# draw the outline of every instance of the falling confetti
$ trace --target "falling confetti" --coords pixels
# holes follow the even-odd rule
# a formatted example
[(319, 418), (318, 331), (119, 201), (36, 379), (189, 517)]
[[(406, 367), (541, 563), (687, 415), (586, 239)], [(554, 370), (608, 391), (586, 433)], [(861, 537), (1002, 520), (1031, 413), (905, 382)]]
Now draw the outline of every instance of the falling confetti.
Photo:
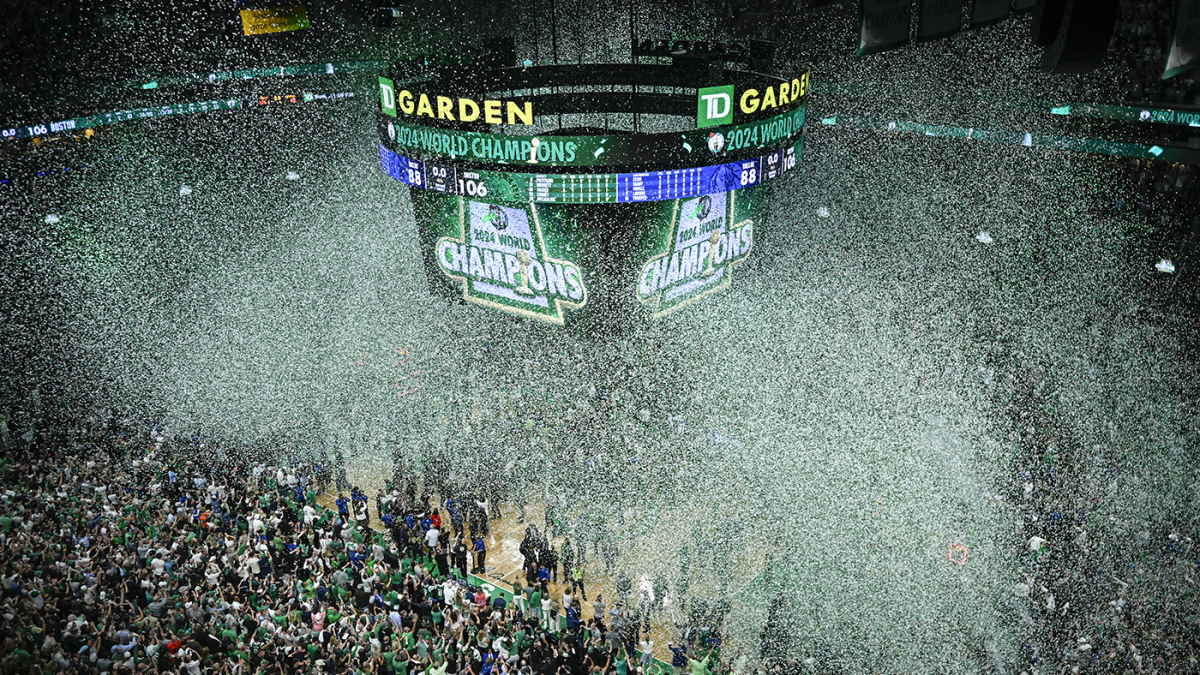
[[(260, 66), (264, 41), (245, 47), (221, 34), (196, 40), (187, 21), (159, 21), (144, 30), (120, 12), (99, 18), (94, 34), (124, 55), (87, 80), (164, 98), (193, 86), (224, 100), (232, 80), (260, 110), (230, 109), (189, 117), (183, 125), (134, 120), (99, 130), (78, 162), (62, 142), (42, 155), (65, 157), (42, 182), (3, 186), (5, 272), (0, 275), (6, 388), (0, 439), (25, 445), (61, 428), (124, 429), (153, 452), (121, 466), (130, 476), (182, 452), (249, 470), (262, 458), (284, 466), (323, 457), (372, 495), (396, 474), (414, 491), (495, 492), (494, 506), (575, 544), (595, 588), (619, 614), (648, 601), (658, 658), (683, 629), (718, 616), (720, 672), (757, 673), (762, 655), (793, 659), (796, 672), (1067, 672), (1123, 645), (1118, 667), (1184, 672), (1192, 632), (1184, 590), (1194, 585), (1196, 426), (1194, 367), (1195, 323), (1172, 303), (1187, 302), (1189, 246), (1165, 245), (1170, 186), (1196, 177), (1166, 162), (1175, 145), (1122, 160), (1046, 148), (1049, 127), (1077, 119), (1015, 111), (1010, 102), (1094, 97), (1101, 105), (1123, 104), (1128, 82), (1113, 61), (1096, 74), (1056, 78), (1031, 67), (1027, 17), (865, 59), (842, 45), (856, 8), (828, 6), (821, 24), (781, 18), (775, 66), (790, 75), (811, 68), (822, 89), (810, 99), (803, 149), (795, 169), (775, 183), (744, 282), (654, 323), (629, 316), (619, 335), (539, 326), (429, 293), (412, 199), (378, 170), (373, 110), (361, 94), (348, 108), (258, 105), (259, 95), (320, 90), (335, 64), (308, 64), (307, 75)], [(454, 32), (417, 22), (381, 30), (355, 23), (345, 51), (429, 65), (488, 20)], [(596, 4), (556, 23), (570, 62), (614, 62), (628, 54), (625, 8)], [(642, 35), (724, 40), (713, 15), (686, 16), (643, 3), (634, 18)], [(519, 38), (511, 65), (548, 64), (550, 19), (535, 2), (506, 17), (538, 28), (537, 40)], [(713, 133), (707, 146), (675, 148), (680, 157), (729, 152), (735, 138)], [(615, 116), (571, 114), (563, 126), (616, 130)], [(967, 137), (907, 132), (909, 121), (960, 125)], [(187, 51), (216, 40), (226, 52), (219, 76), (210, 54)], [(1187, 85), (1156, 75), (1152, 85), (1184, 101)], [(1154, 268), (1175, 277), (1147, 285), (1145, 262), (1170, 251)], [(655, 134), (681, 131), (649, 116), (639, 122)], [(609, 242), (612, 265), (635, 254)], [(200, 73), (180, 87), (166, 73)], [(1005, 143), (989, 142), (986, 129), (1003, 129)], [(1117, 40), (1152, 40), (1131, 28)], [(631, 582), (618, 610), (620, 576)]]

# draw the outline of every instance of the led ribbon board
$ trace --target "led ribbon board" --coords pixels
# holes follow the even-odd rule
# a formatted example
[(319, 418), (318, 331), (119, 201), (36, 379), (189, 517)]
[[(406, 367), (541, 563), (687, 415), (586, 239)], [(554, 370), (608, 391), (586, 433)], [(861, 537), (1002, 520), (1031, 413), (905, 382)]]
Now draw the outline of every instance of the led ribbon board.
[(639, 203), (688, 198), (748, 188), (781, 176), (793, 167), (802, 152), (801, 142), (766, 154), (738, 161), (693, 168), (621, 173), (539, 174), (476, 169), (450, 163), (431, 163), (402, 156), (380, 145), (380, 165), (388, 175), (414, 188), (421, 188), (451, 195), (458, 195), (501, 203), (549, 203), (572, 204)]
[[(802, 152), (808, 74), (787, 78), (721, 69), (713, 64), (672, 66), (627, 64), (590, 65), (474, 71), (435, 69), (434, 73), (407, 79), (394, 70), (380, 80), (379, 161), (386, 174), (410, 187), (430, 292), (507, 314), (586, 331), (622, 331), (676, 311), (714, 293), (733, 287), (738, 267), (753, 255), (765, 185), (794, 168)], [(597, 128), (595, 121), (611, 113), (628, 122), (640, 114), (681, 118), (678, 132), (638, 133), (636, 128)], [(540, 133), (561, 116), (589, 116), (593, 124)]]
[(526, 171), (542, 168), (577, 167), (632, 167), (664, 164), (680, 168), (704, 166), (719, 160), (731, 161), (759, 156), (767, 148), (785, 144), (798, 138), (803, 128), (806, 107), (802, 104), (794, 109), (758, 121), (674, 133), (638, 135), (527, 135), (499, 134), (432, 128), (388, 118), (380, 120), (380, 143), (398, 154), (424, 161), (458, 161), (481, 165), (506, 165)]
[(740, 70), (713, 68), (699, 65), (581, 64), (476, 71), (460, 67), (435, 67), (430, 74), (410, 78), (395, 68), (379, 80), (380, 108), (382, 114), (416, 124), (469, 131), (488, 131), (491, 126), (534, 127), (537, 119), (552, 115), (626, 113), (689, 117), (694, 119), (693, 128), (745, 123), (780, 114), (801, 105), (809, 91), (809, 72), (788, 79)]

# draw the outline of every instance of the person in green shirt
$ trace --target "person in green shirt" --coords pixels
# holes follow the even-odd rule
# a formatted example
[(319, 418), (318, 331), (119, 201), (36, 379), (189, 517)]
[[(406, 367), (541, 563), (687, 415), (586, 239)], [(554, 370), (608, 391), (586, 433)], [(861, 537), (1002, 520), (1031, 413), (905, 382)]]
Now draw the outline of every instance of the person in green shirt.
[(436, 664), (426, 670), (426, 675), (445, 675), (448, 668), (448, 662), (440, 657), (436, 659)]
[(541, 605), (542, 593), (539, 586), (539, 588), (535, 588), (529, 598), (530, 611), (539, 621), (542, 620), (542, 614)]
[(689, 657), (689, 663), (691, 675), (707, 675), (707, 666), (712, 654), (711, 650), (702, 661), (698, 660), (692, 656)]
[(407, 650), (400, 649), (393, 653), (395, 654), (392, 664), (392, 672), (396, 675), (408, 675), (409, 661), (410, 658)]
[(15, 658), (20, 663), (23, 668), (29, 668), (33, 660), (33, 655), (28, 651), (21, 647), (23, 646), (19, 645), (10, 652), (8, 658)]
[(526, 645), (526, 631), (523, 624), (517, 624), (522, 627), (512, 635), (512, 653), (517, 654), (521, 653)]

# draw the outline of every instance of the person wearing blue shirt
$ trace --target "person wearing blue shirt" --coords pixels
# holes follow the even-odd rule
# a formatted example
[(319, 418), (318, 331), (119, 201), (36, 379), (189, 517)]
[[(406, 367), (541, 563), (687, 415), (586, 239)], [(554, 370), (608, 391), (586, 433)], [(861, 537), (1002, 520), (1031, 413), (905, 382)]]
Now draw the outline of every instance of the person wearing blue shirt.
[(677, 646), (673, 643), (669, 643), (668, 646), (673, 655), (672, 660), (672, 665), (675, 675), (682, 675), (689, 663), (686, 647), (682, 646)]
[(453, 533), (461, 532), (464, 518), (460, 507), (459, 502), (456, 498), (450, 497), (445, 502), (445, 507), (450, 518), (453, 528)]
[(577, 632), (581, 624), (579, 603), (575, 600), (568, 609), (566, 613), (569, 631), (573, 634)]
[(346, 516), (349, 514), (349, 508), (350, 500), (342, 495), (340, 495), (335, 501), (338, 509), (339, 515)]
[(474, 542), (473, 550), (475, 551), (476, 565), (472, 572), (476, 574), (481, 574), (485, 572), (486, 547), (482, 537), (477, 537)]

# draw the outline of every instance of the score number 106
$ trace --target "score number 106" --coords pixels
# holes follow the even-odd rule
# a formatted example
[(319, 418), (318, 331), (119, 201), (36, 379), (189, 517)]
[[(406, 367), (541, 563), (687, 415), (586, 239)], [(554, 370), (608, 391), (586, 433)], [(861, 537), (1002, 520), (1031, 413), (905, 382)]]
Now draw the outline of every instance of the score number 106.
[(464, 172), (462, 176), (456, 180), (459, 195), (464, 195), (480, 197), (486, 197), (488, 193), (487, 187), (475, 172)]

